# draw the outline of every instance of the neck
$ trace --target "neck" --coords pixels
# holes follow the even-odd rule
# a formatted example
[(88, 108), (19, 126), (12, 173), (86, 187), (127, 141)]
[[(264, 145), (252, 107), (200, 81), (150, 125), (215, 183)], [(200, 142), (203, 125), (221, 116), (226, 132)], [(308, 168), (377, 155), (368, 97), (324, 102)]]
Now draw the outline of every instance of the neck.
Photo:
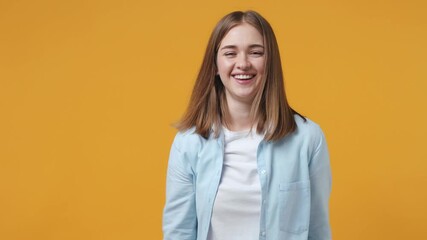
[(253, 123), (251, 121), (250, 116), (251, 104), (233, 101), (227, 101), (228, 109), (230, 118), (229, 121), (230, 126), (228, 126), (229, 130), (234, 131), (241, 131), (246, 130), (252, 127)]

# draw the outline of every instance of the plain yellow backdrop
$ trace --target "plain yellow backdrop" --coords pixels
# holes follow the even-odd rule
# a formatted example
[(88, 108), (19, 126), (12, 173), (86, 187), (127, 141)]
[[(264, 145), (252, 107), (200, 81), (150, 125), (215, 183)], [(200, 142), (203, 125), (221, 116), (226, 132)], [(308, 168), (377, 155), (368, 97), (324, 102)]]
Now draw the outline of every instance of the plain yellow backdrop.
[(331, 198), (331, 222), (334, 239), (356, 240), (399, 239), (427, 239), (427, 192), (427, 153), (426, 149), (427, 123), (427, 22), (425, 1), (366, 0), (338, 1), (278, 1), (232, 1), (226, 0), (206, 1), (100, 1), (46, 1), (0, 0), (0, 239), (8, 240), (125, 239), (161, 239), (161, 217), (164, 200), (165, 174), (170, 145), (176, 131), (171, 126), (181, 115), (186, 107), (210, 32), (220, 18), (231, 11), (252, 9), (258, 11), (269, 20), (276, 32), (282, 57), (289, 100), (293, 107), (321, 125), (326, 135), (330, 150), (333, 175), (333, 188)]

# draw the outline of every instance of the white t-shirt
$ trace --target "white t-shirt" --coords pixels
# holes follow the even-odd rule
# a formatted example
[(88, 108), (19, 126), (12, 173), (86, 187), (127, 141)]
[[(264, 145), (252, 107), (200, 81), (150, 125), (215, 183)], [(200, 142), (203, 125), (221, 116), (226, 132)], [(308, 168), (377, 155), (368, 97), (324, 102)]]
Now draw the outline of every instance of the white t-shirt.
[(233, 132), (223, 127), (225, 138), (225, 148), (222, 174), (213, 209), (210, 227), (208, 236), (208, 240), (254, 240), (259, 239), (259, 232), (261, 201), (261, 192), (260, 181), (257, 168), (257, 148), (263, 136), (256, 133), (254, 128), (252, 132), (246, 131)]

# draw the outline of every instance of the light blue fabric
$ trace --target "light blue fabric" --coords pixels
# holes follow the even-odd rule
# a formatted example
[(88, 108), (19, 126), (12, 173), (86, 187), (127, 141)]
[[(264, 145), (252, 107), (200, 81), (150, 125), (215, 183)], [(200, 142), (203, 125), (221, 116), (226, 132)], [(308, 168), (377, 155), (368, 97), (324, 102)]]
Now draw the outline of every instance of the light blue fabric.
[[(272, 142), (262, 141), (258, 147), (257, 160), (261, 186), (262, 200), (260, 226), (260, 240), (324, 240), (331, 239), (331, 234), (329, 222), (329, 199), (331, 188), (331, 174), (328, 150), (324, 135), (320, 127), (308, 118), (306, 122), (296, 114), (297, 130), (288, 136), (278, 141)], [(221, 175), (223, 159), (223, 134), (218, 138), (212, 137), (205, 139), (191, 130), (177, 134), (171, 148), (167, 174), (166, 201), (163, 216), (163, 240), (206, 240), (209, 228), (212, 210)]]

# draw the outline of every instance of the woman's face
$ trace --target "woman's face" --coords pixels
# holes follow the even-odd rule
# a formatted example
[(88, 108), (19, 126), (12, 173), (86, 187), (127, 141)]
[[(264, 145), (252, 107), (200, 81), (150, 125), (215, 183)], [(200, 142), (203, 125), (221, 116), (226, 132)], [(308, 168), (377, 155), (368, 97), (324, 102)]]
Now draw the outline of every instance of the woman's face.
[(231, 29), (222, 40), (217, 55), (217, 61), (218, 73), (225, 88), (228, 105), (229, 104), (240, 102), (239, 103), (251, 104), (260, 86), (264, 73), (265, 59), (263, 38), (256, 28), (247, 23), (243, 23)]

